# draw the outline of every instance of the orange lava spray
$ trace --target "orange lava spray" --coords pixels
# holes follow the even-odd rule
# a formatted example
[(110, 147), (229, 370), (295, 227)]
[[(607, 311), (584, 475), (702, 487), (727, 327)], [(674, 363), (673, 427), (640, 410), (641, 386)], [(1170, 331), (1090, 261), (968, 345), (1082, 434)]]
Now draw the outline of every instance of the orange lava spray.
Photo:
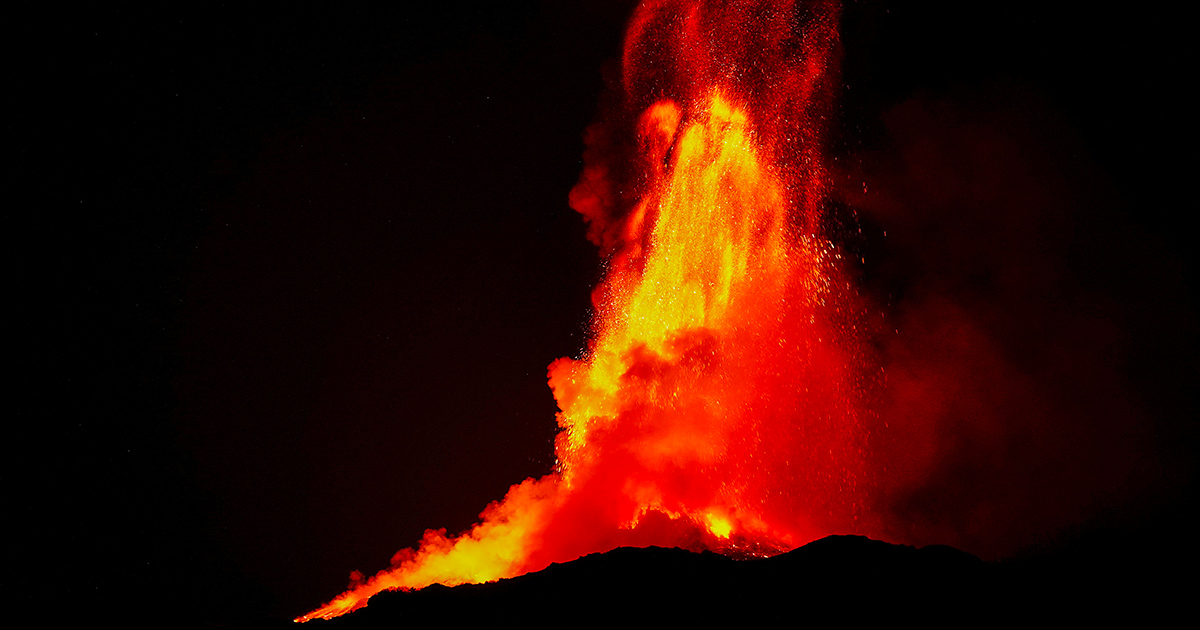
[(607, 118), (589, 130), (585, 170), (570, 197), (607, 257), (607, 274), (595, 293), (594, 336), (580, 358), (552, 362), (548, 377), (560, 409), (556, 472), (514, 486), (481, 514), (481, 523), (457, 537), (430, 529), (416, 549), (396, 553), (392, 566), (296, 621), (335, 617), (360, 607), (379, 591), (493, 581), (624, 545), (655, 545), (714, 550), (739, 556), (770, 555), (850, 527), (862, 510), (863, 488), (870, 484), (864, 463), (863, 366), (857, 297), (822, 221), (828, 185), (821, 145), (837, 82), (839, 8), (833, 2), (649, 0), (636, 9), (628, 28), (623, 56), (622, 95)]

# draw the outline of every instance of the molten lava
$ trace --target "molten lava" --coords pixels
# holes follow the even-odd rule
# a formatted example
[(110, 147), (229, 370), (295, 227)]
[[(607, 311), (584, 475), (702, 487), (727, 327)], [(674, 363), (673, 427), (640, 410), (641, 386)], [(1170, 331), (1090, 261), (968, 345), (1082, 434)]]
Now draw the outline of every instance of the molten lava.
[(589, 130), (585, 171), (570, 198), (608, 258), (606, 276), (595, 292), (594, 336), (580, 359), (561, 358), (549, 366), (549, 381), (560, 409), (556, 472), (520, 483), (482, 513), (480, 524), (458, 537), (430, 529), (416, 549), (397, 553), (391, 567), (296, 621), (334, 617), (362, 606), (378, 591), (494, 581), (624, 545), (656, 545), (715, 550), (742, 556), (778, 553), (833, 532), (848, 530), (863, 508), (862, 491), (870, 482), (863, 462), (865, 362), (858, 344), (861, 311), (836, 247), (822, 228), (827, 187), (821, 140), (837, 80), (838, 8), (833, 2), (700, 2), (649, 0), (637, 9), (630, 22), (623, 55), (623, 94), (608, 118)]

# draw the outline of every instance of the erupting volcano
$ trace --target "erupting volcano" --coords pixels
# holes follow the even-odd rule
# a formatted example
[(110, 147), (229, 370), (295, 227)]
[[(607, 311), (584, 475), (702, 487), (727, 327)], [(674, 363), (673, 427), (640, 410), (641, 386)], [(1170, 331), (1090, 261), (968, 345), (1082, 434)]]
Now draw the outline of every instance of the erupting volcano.
[(139, 3), (40, 16), (37, 3), (18, 3), (10, 105), (19, 200), (11, 214), (16, 406), (6, 414), (11, 606), (84, 628), (106, 613), (133, 627), (421, 627), (590, 622), (598, 625), (729, 626), (913, 624), (997, 625), (1037, 618), (1163, 626), (1189, 617), (1200, 551), (1194, 515), (1200, 512), (1200, 293), (1195, 236), (1179, 219), (1190, 203), (1190, 21), (1167, 6), (1108, 12), (1089, 3), (794, 0), (458, 0), (347, 6)]
[[(619, 71), (597, 123), (587, 130), (583, 172), (569, 199), (604, 258), (604, 277), (594, 291), (590, 340), (577, 359), (561, 358), (549, 365), (549, 383), (559, 410), (553, 473), (515, 485), (464, 534), (428, 529), (417, 547), (396, 553), (389, 568), (366, 580), (356, 572), (349, 591), (296, 621), (335, 617), (361, 607), (379, 591), (495, 581), (624, 546), (712, 550), (737, 558), (773, 556), (831, 534), (855, 533), (910, 544), (950, 543), (993, 559), (1039, 541), (1133, 495), (1155, 472), (1139, 462), (1146, 444), (1137, 409), (1111, 363), (1115, 333), (1099, 311), (1050, 304), (1100, 304), (1072, 279), (1051, 244), (1072, 208), (1052, 184), (1053, 161), (1037, 152), (1010, 119), (921, 102), (896, 108), (886, 121), (896, 155), (857, 157), (837, 166), (828, 145), (841, 83), (840, 5), (833, 1), (750, 0), (743, 2), (646, 0), (629, 19)], [(865, 227), (880, 233), (892, 226), (890, 266), (868, 279), (869, 258), (853, 240)], [(867, 213), (860, 224), (844, 212), (847, 207)], [(868, 179), (888, 192), (867, 195)]]
[(837, 84), (838, 8), (833, 2), (693, 2), (669, 0), (642, 3), (631, 19), (624, 48), (621, 102), (589, 134), (585, 170), (570, 199), (607, 257), (607, 274), (594, 293), (593, 337), (580, 359), (560, 359), (549, 366), (549, 380), (559, 406), (556, 473), (513, 486), (504, 499), (489, 506), (474, 529), (454, 538), (430, 529), (416, 550), (403, 550), (386, 570), (297, 621), (334, 617), (359, 607), (379, 591), (492, 581), (624, 545), (711, 549), (739, 556), (776, 554), (830, 533), (849, 529), (861, 507), (860, 487), (869, 484), (862, 461), (865, 433), (861, 419), (865, 369), (856, 333), (860, 317), (852, 284), (844, 277), (839, 249), (824, 231), (822, 218), (828, 187), (821, 142)]

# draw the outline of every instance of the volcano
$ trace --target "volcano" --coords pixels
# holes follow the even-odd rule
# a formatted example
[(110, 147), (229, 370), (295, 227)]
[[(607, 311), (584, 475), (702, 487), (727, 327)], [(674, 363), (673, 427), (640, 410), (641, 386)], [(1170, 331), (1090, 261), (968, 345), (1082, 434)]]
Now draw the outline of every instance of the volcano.
[[(603, 623), (790, 624), (856, 622), (885, 623), (901, 621), (956, 627), (966, 624), (1020, 623), (1033, 618), (1078, 622), (1170, 620), (1183, 610), (1188, 593), (1185, 585), (1172, 577), (1170, 563), (1121, 553), (1112, 547), (1091, 556), (1097, 563), (1069, 561), (1057, 554), (993, 564), (950, 547), (934, 545), (920, 549), (853, 536), (830, 536), (767, 559), (735, 560), (726, 555), (656, 547), (615, 549), (498, 582), (382, 593), (373, 598), (370, 606), (353, 614), (317, 622), (317, 628), (381, 628), (402, 625), (495, 623), (499, 620), (537, 626), (554, 624), (588, 610), (589, 619)], [(1129, 571), (1142, 576), (1140, 580), (1128, 580)]]

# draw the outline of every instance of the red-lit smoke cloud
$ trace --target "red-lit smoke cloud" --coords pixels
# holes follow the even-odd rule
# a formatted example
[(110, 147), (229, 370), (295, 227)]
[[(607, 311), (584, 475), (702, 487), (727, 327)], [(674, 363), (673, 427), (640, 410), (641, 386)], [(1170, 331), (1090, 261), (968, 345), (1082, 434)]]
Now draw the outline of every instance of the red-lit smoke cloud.
[[(1157, 257), (1140, 239), (1139, 229), (1116, 211), (1117, 202), (1061, 116), (1031, 90), (1017, 85), (995, 85), (942, 96), (912, 98), (886, 114), (887, 142), (879, 149), (856, 156), (837, 196), (856, 209), (869, 234), (862, 282), (883, 322), (875, 341), (885, 379), (879, 394), (870, 457), (877, 485), (872, 502), (877, 536), (913, 544), (947, 543), (990, 557), (1008, 554), (1126, 505), (1148, 492), (1174, 492), (1153, 433), (1156, 429), (1140, 400), (1129, 365), (1139, 343), (1177, 334), (1177, 330), (1140, 331), (1137, 311), (1159, 307), (1142, 302), (1154, 294), (1133, 285), (1168, 287), (1167, 269), (1145, 264)], [(1120, 265), (1137, 260), (1137, 272)]]

